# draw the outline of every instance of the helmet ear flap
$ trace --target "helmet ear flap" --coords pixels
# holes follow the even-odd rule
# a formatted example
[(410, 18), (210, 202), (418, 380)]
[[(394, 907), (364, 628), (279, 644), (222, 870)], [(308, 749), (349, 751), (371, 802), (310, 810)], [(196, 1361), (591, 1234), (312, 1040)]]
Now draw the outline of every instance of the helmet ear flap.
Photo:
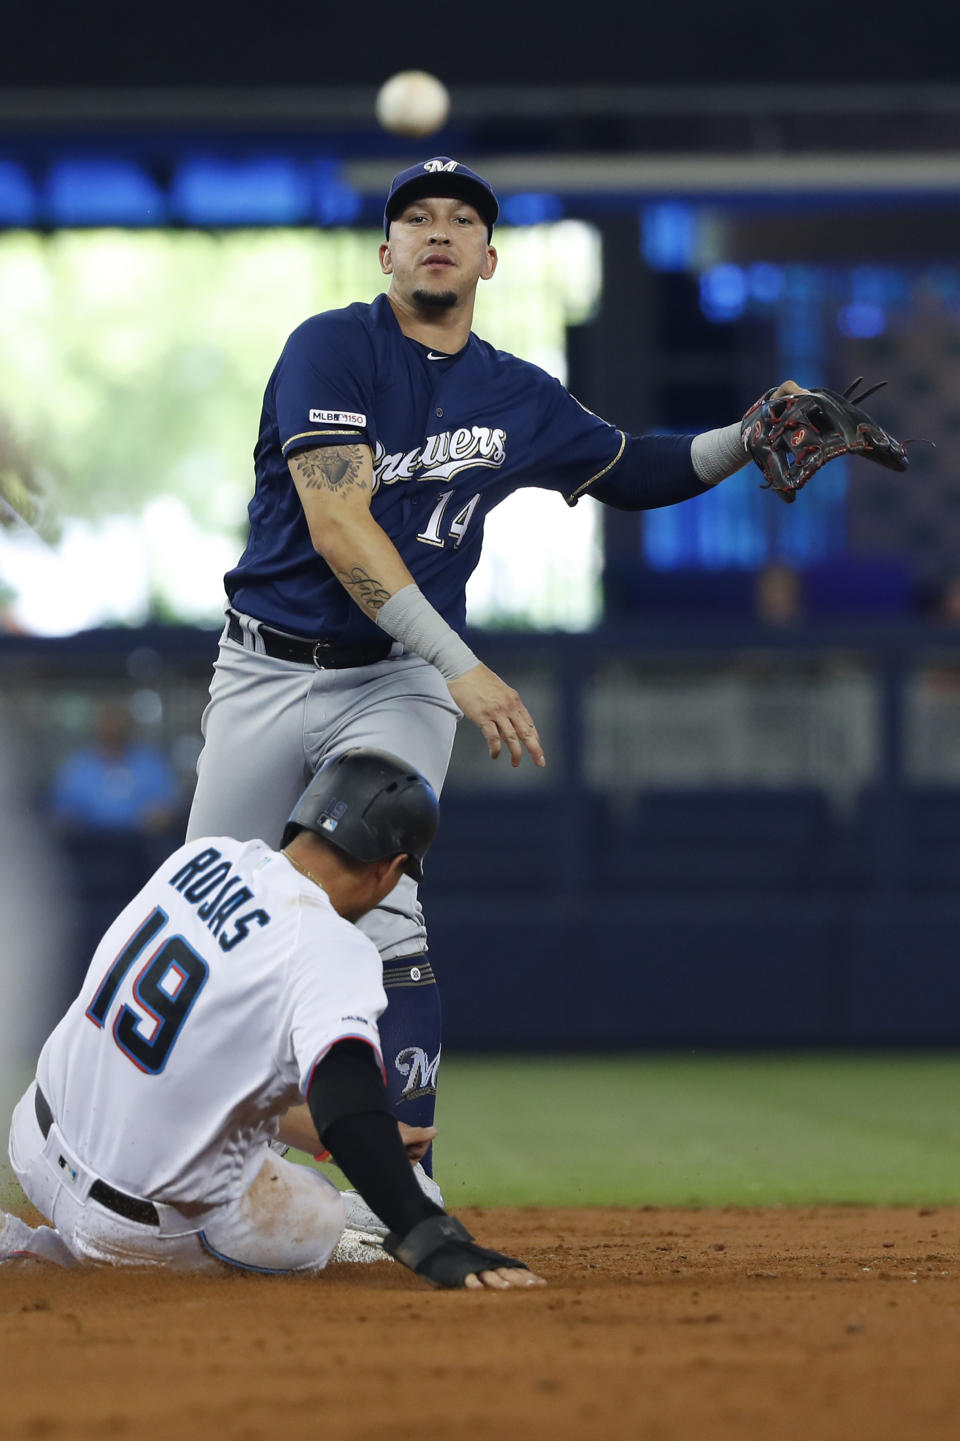
[(405, 863), (402, 868), (404, 874), (411, 878), (418, 884), (422, 883), (423, 875), (423, 870), (422, 861), (418, 860), (414, 855), (407, 854), (407, 858)]

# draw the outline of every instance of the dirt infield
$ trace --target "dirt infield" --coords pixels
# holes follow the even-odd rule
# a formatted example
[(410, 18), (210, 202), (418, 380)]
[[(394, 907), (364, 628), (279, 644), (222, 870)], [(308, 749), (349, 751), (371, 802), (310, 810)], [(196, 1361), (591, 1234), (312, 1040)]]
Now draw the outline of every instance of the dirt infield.
[(545, 1290), (509, 1293), (436, 1293), (393, 1264), (331, 1268), (319, 1279), (181, 1278), (154, 1273), (60, 1272), (31, 1263), (0, 1267), (0, 1438), (123, 1438), (152, 1441), (321, 1437), (491, 1441), (630, 1438), (634, 1441), (860, 1441), (923, 1441), (960, 1436), (960, 1209), (735, 1209), (713, 1210), (465, 1210), (462, 1217), (486, 1242), (523, 1257), (552, 1282)]

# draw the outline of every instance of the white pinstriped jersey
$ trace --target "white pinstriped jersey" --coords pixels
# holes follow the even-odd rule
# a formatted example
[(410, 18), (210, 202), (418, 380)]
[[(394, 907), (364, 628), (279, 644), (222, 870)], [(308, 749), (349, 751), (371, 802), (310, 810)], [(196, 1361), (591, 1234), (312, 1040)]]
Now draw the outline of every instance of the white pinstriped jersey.
[(38, 1081), (66, 1141), (93, 1172), (124, 1192), (173, 1204), (221, 1204), (238, 1197), (250, 1186), (279, 1115), (303, 1099), (317, 1061), (340, 1039), (358, 1036), (380, 1052), (377, 1022), (386, 1006), (381, 960), (373, 943), (335, 912), (324, 892), (263, 842), (208, 838), (192, 841), (171, 856), (116, 919), (98, 947), (79, 995), (49, 1038), (38, 1061)]

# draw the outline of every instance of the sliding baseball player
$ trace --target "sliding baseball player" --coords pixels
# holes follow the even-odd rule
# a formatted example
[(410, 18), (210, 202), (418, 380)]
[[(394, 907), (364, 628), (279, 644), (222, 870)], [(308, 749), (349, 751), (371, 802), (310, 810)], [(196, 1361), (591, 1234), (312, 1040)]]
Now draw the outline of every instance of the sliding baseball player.
[(399, 1127), (388, 1108), (378, 1023), (386, 1004), (379, 952), (355, 924), (406, 875), (418, 880), (438, 821), (436, 795), (421, 775), (389, 752), (354, 747), (323, 767), (295, 807), (283, 835), (283, 850), (221, 836), (196, 839), (173, 854), (112, 924), (97, 949), (79, 995), (42, 1049), (35, 1079), (15, 1109), (10, 1135), (10, 1159), (26, 1195), (51, 1224), (36, 1228), (0, 1212), (0, 1252), (5, 1259), (26, 1255), (60, 1263), (157, 1264), (188, 1271), (316, 1272), (328, 1264), (345, 1227), (342, 1195), (318, 1171), (291, 1163), (270, 1147), (273, 1140), (329, 1152), (385, 1227), (384, 1251), (437, 1286), (499, 1289), (539, 1283), (522, 1262), (478, 1246), (464, 1227), (424, 1194), (411, 1169), (434, 1135), (433, 1128)]

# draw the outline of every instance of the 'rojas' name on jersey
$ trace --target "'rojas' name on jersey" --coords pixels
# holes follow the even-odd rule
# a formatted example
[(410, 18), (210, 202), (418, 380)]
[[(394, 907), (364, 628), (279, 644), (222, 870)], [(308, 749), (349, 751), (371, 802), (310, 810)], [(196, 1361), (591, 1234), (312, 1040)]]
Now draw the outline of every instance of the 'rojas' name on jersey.
[(506, 457), (506, 433), (503, 429), (475, 426), (471, 428), (464, 427), (428, 436), (424, 445), (408, 452), (387, 453), (378, 439), (374, 457), (374, 493), (383, 485), (392, 485), (400, 481), (448, 481), (463, 470), (479, 466), (496, 469), (503, 465)]
[[(236, 912), (254, 898), (254, 892), (232, 868), (231, 862), (223, 858), (219, 848), (207, 847), (189, 858), (169, 880), (169, 884), (181, 894), (187, 902), (196, 907), (196, 914), (217, 939), (222, 951), (230, 951), (251, 933), (251, 927), (262, 928), (270, 923), (270, 914), (258, 905), (236, 917)], [(233, 929), (221, 930), (229, 919)]]

